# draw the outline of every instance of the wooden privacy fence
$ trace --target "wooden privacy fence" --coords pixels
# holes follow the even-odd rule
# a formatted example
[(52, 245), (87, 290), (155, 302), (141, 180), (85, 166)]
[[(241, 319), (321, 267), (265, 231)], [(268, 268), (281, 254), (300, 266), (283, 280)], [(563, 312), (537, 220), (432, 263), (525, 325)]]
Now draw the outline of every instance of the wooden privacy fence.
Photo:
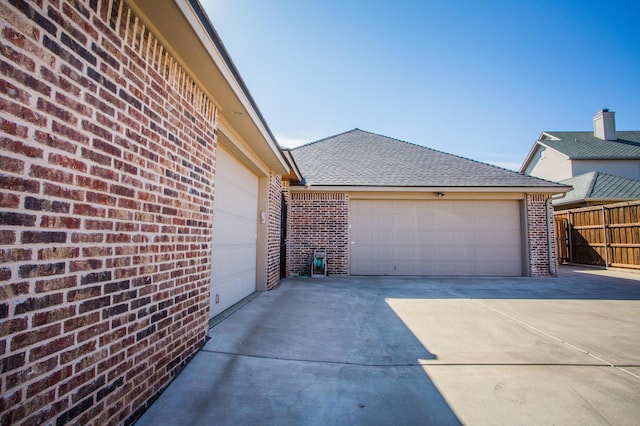
[(561, 211), (555, 212), (555, 221), (558, 256), (560, 262), (640, 269), (640, 201), (629, 202)]

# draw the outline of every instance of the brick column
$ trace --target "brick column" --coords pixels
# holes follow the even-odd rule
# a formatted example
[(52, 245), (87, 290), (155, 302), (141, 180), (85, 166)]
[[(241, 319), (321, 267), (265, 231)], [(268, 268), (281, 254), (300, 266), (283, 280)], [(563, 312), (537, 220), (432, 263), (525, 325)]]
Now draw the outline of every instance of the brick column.
[(527, 194), (525, 202), (527, 221), (527, 228), (526, 232), (528, 252), (528, 261), (529, 269), (528, 274), (533, 277), (555, 276), (557, 272), (554, 216), (553, 209), (551, 205), (551, 194)]
[(349, 250), (348, 231), (349, 217), (349, 199), (345, 193), (290, 192), (291, 199), (288, 244), (288, 271), (290, 275), (303, 271), (308, 273), (308, 268), (314, 249), (323, 248), (327, 250), (328, 270), (330, 275), (348, 275), (349, 267), (348, 260)]
[(268, 228), (268, 267), (267, 290), (275, 288), (280, 283), (280, 237), (281, 215), (282, 176), (272, 171), (269, 178), (269, 208), (268, 215), (269, 219)]

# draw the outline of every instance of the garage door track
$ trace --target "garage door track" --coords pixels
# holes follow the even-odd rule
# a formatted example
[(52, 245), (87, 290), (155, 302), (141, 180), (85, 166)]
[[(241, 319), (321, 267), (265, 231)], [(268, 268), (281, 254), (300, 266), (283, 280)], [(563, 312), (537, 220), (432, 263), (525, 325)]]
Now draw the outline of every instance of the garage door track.
[(210, 340), (137, 423), (144, 425), (329, 425), (510, 424), (636, 424), (640, 418), (640, 273), (563, 267), (558, 278), (544, 279), (362, 277), (284, 280), (278, 289), (251, 297), (210, 329)]

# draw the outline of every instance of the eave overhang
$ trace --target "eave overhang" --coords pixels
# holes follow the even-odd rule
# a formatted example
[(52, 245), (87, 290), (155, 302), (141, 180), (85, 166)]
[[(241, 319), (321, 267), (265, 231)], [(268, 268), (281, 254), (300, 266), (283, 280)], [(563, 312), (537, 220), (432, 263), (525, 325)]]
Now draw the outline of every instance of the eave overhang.
[(404, 186), (400, 187), (380, 186), (368, 186), (314, 185), (290, 185), (290, 192), (407, 192), (418, 193), (422, 192), (427, 193), (432, 192), (455, 193), (453, 192), (466, 193), (534, 193), (557, 194), (568, 192), (572, 190), (572, 186), (534, 187), (525, 187), (519, 186), (515, 187), (501, 186), (484, 186), (480, 187), (476, 186), (457, 186), (453, 187), (445, 186), (419, 187), (410, 187)]
[(570, 159), (570, 157), (563, 153), (555, 149), (544, 143), (545, 136), (553, 138), (557, 140), (558, 139), (547, 133), (543, 132), (536, 141), (529, 152), (519, 170), (520, 173), (524, 173), (527, 168), (533, 159), (537, 150), (538, 146), (542, 146), (546, 149), (550, 149), (557, 152), (568, 159)]
[(280, 174), (289, 173), (289, 167), (281, 150), (224, 46), (197, 0), (126, 0), (127, 3), (198, 85), (210, 98), (224, 117), (233, 128), (269, 168)]
[(285, 157), (286, 158), (290, 168), (289, 173), (283, 176), (283, 178), (289, 179), (295, 182), (302, 182), (303, 178), (301, 173), (293, 156), (290, 149), (284, 149), (282, 150)]

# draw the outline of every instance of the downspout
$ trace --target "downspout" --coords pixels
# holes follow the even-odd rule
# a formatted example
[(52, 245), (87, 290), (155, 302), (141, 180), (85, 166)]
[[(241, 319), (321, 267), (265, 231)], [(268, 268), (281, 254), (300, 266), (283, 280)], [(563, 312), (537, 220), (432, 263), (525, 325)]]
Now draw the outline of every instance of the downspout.
[(606, 206), (602, 204), (602, 211), (603, 233), (604, 249), (605, 253), (605, 268), (608, 268), (609, 264), (608, 253), (607, 229), (606, 214)]
[[(564, 192), (558, 196), (556, 195), (548, 198), (546, 202), (547, 204), (550, 202), (564, 199), (568, 193)], [(552, 261), (551, 256), (550, 245), (548, 254), (549, 260), (549, 267), (551, 268)], [(569, 237), (569, 250), (571, 254), (571, 243), (570, 230), (568, 227)], [(556, 276), (557, 274), (557, 267), (559, 254), (560, 253), (556, 252)], [(547, 224), (548, 222), (549, 206), (546, 206)], [(551, 240), (550, 230), (548, 232), (548, 240)], [(558, 250), (557, 249), (557, 245), (554, 240), (554, 249)], [(555, 229), (555, 214), (553, 223), (554, 231)], [(572, 256), (570, 253), (570, 261), (572, 264)], [(558, 238), (557, 234), (555, 238)]]
[[(545, 202), (545, 214), (547, 226), (547, 230), (548, 250), (547, 249), (548, 255), (548, 264), (549, 272), (555, 271), (555, 265), (553, 265), (552, 248), (552, 243), (553, 243), (553, 248), (555, 251), (555, 242), (552, 241), (552, 228), (549, 227), (549, 210), (551, 206), (551, 197), (548, 197)], [(555, 218), (553, 222), (553, 227), (555, 227)], [(557, 275), (557, 272), (551, 275)]]

